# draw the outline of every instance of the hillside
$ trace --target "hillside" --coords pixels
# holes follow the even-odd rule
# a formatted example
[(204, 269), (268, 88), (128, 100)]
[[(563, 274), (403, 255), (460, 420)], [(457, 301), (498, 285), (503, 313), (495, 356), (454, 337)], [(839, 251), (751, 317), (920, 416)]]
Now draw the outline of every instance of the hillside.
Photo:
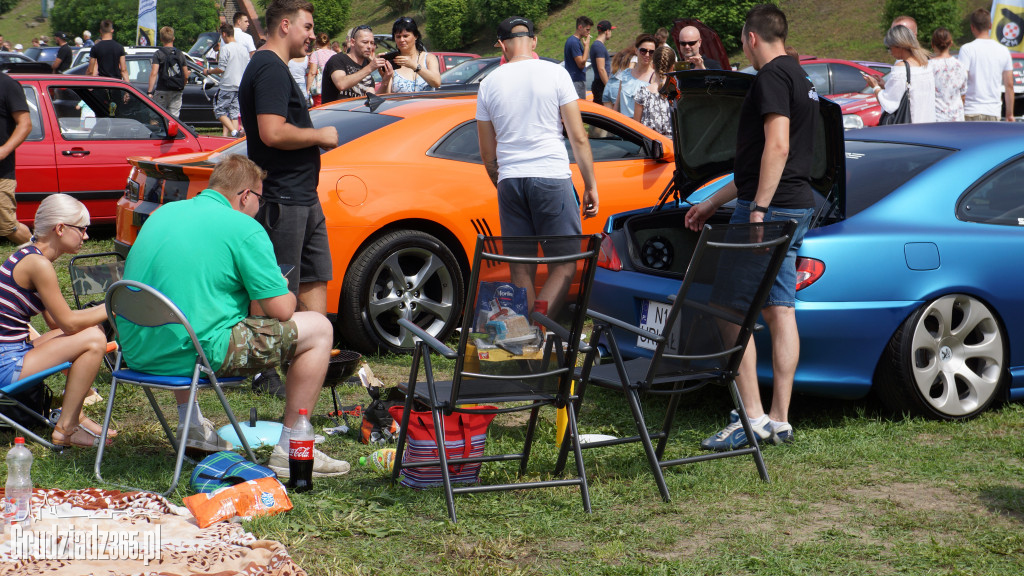
[[(890, 58), (884, 49), (878, 19), (886, 0), (779, 0), (790, 21), (790, 44), (801, 53), (841, 58), (886, 61)], [(564, 39), (573, 32), (575, 18), (583, 13), (596, 21), (607, 19), (617, 27), (609, 47), (614, 50), (623, 48), (642, 31), (639, 22), (639, 0), (573, 0), (537, 24), (539, 36), (538, 53), (561, 60)], [(42, 34), (53, 35), (47, 22), (39, 22), (40, 4), (39, 0), (22, 0), (12, 11), (0, 17), (0, 32), (10, 41), (28, 46), (32, 37)], [(385, 0), (352, 0), (349, 27), (369, 23), (377, 33), (389, 33), (393, 21), (402, 14), (393, 13), (386, 6)], [(481, 30), (476, 39), (462, 50), (485, 55), (498, 54), (493, 46), (494, 30)], [(978, 7), (990, 7), (992, 2), (985, 0), (961, 0), (963, 15)], [(742, 53), (733, 56), (733, 62), (746, 65)], [(421, 14), (411, 13), (417, 20), (421, 22)]]

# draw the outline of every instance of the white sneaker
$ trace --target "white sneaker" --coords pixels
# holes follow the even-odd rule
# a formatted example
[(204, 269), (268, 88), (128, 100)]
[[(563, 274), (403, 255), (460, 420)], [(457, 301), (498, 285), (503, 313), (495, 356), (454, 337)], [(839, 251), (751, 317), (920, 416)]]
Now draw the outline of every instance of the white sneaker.
[[(206, 452), (215, 452), (232, 450), (232, 444), (220, 438), (213, 423), (208, 419), (204, 417), (197, 423), (193, 423), (190, 428), (186, 441), (186, 447)], [(179, 426), (176, 431), (179, 438), (182, 433), (182, 428), (179, 421)]]
[[(349, 472), (350, 466), (348, 462), (331, 458), (319, 450), (313, 449), (314, 460), (313, 477), (331, 477), (344, 475)], [(275, 445), (267, 466), (277, 474), (278, 478), (290, 478), (290, 471), (287, 451), (279, 445)]]

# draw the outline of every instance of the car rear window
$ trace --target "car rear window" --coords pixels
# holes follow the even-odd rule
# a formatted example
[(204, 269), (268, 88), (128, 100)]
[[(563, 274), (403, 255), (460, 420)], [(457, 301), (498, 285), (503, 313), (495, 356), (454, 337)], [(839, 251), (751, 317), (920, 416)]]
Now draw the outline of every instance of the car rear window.
[[(356, 112), (330, 109), (310, 110), (310, 117), (315, 128), (333, 126), (338, 131), (338, 146), (341, 146), (402, 119), (395, 116), (378, 114), (367, 112)], [(247, 156), (247, 141), (243, 140), (211, 157), (210, 161), (216, 164), (223, 155), (239, 154)]]
[(851, 216), (871, 206), (924, 170), (952, 153), (950, 149), (911, 144), (847, 140), (845, 145), (847, 182), (846, 191), (846, 217)]

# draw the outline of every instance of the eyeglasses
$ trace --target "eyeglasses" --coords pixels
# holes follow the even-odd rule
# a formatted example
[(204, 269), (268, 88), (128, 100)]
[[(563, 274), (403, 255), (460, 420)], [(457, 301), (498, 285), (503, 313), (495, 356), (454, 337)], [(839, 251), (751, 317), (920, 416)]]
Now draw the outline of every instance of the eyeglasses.
[(653, 49), (638, 48), (638, 53), (644, 55), (650, 55), (654, 53), (656, 51)]
[(87, 227), (85, 226), (80, 226), (69, 224), (64, 223), (63, 226), (73, 228), (79, 231), (83, 236), (87, 234)]
[(265, 200), (262, 194), (256, 192), (251, 189), (246, 189), (242, 191), (241, 190), (240, 194), (247, 192), (257, 197), (258, 201), (258, 208), (262, 208), (265, 204)]
[(688, 42), (684, 41), (679, 41), (680, 46), (685, 46), (689, 47), (694, 46), (700, 42), (700, 39), (695, 41)]

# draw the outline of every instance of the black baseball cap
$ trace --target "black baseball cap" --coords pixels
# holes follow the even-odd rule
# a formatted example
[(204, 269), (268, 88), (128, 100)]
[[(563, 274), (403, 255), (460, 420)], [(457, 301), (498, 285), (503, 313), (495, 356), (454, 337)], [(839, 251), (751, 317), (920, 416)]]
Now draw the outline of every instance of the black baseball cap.
[[(529, 19), (518, 16), (512, 16), (500, 22), (497, 29), (497, 36), (498, 40), (507, 40), (516, 37), (525, 36), (534, 37), (534, 25)], [(527, 28), (527, 33), (520, 32), (513, 34), (512, 30), (519, 25)]]
[(55, 38), (59, 38), (59, 39), (67, 41), (68, 37), (67, 33), (63, 32), (56, 32), (54, 35)]
[(598, 23), (597, 28), (600, 31), (613, 30), (618, 27), (612, 25), (608, 20), (603, 20)]

